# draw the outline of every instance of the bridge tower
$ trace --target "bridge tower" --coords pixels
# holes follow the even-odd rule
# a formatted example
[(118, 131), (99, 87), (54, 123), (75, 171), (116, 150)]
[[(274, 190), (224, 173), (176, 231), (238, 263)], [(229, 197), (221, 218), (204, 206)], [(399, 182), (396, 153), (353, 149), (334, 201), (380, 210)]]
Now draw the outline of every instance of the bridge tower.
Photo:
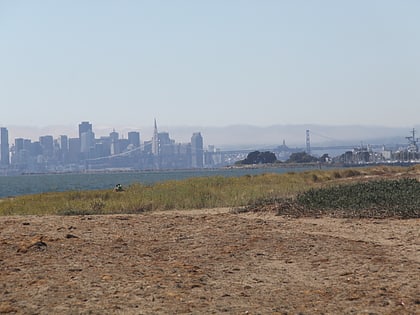
[(310, 138), (310, 130), (306, 130), (306, 153), (310, 155), (311, 153)]
[(414, 128), (413, 128), (411, 132), (412, 132), (412, 136), (406, 138), (409, 142), (409, 151), (415, 152), (419, 152), (418, 144), (417, 143), (419, 142), (419, 138), (416, 138), (416, 132)]

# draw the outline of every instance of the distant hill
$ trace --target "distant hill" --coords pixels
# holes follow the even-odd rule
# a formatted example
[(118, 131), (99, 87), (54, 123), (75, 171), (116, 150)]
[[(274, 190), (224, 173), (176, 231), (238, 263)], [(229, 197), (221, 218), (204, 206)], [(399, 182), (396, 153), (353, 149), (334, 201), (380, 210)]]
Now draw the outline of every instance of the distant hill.
[(366, 126), (334, 126), (312, 125), (277, 125), (264, 127), (245, 125), (234, 125), (236, 126), (216, 127), (181, 127), (183, 128), (173, 127), (171, 130), (174, 139), (191, 136), (192, 130), (201, 130), (206, 144), (213, 144), (223, 149), (236, 148), (252, 149), (257, 148), (270, 148), (282, 145), (284, 140), (286, 145), (292, 148), (306, 146), (306, 130), (310, 129), (310, 138), (312, 146), (330, 146), (370, 144), (383, 145), (394, 145), (408, 142), (405, 137), (410, 136), (410, 131), (413, 127), (420, 130), (420, 126), (396, 127)]

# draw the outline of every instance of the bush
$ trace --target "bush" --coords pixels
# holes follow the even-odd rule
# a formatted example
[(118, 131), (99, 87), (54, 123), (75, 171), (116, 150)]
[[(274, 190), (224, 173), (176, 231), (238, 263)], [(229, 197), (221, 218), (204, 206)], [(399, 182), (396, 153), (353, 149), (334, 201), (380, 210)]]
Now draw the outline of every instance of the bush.
[(274, 153), (267, 151), (265, 152), (255, 151), (248, 154), (246, 159), (243, 160), (238, 163), (239, 164), (251, 165), (254, 164), (265, 164), (274, 163), (278, 160), (277, 159)]
[(357, 183), (318, 189), (311, 189), (298, 195), (296, 201), (301, 205), (311, 209), (326, 210), (365, 211), (373, 211), (380, 216), (396, 216), (408, 218), (416, 217), (420, 217), (420, 182), (415, 179), (401, 179), (399, 180), (383, 180)]
[(286, 163), (312, 163), (320, 161), (316, 158), (317, 157), (312, 156), (305, 152), (298, 152), (296, 153), (292, 153)]

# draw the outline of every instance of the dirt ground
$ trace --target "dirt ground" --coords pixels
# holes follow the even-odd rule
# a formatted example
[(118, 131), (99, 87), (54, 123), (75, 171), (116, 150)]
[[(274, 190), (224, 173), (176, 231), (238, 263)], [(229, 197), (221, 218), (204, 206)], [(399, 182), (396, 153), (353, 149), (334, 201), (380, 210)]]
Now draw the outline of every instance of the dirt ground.
[(249, 213), (233, 214), (227, 209), (214, 209), (147, 213), (135, 215), (83, 216), (28, 216), (0, 217), (0, 313), (21, 314), (290, 314), (420, 314), (420, 220), (373, 219), (293, 218), (277, 216), (273, 213)]

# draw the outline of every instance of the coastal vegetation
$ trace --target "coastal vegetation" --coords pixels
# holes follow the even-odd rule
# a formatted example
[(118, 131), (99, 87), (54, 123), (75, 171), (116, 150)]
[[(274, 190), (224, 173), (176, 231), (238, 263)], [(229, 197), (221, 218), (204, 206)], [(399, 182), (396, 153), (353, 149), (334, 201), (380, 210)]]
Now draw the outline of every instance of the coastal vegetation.
[[(420, 185), (417, 179), (420, 173), (420, 166), (406, 167), (383, 167), (322, 170), (314, 170), (303, 172), (291, 172), (283, 174), (267, 174), (229, 178), (220, 176), (193, 178), (176, 181), (168, 181), (150, 185), (145, 185), (138, 183), (125, 187), (121, 193), (110, 190), (80, 191), (57, 192), (29, 195), (3, 199), (0, 203), (0, 215), (72, 215), (126, 213), (139, 213), (156, 210), (213, 208), (222, 207), (249, 209), (258, 205), (281, 204), (283, 208), (292, 201), (298, 206), (288, 208), (298, 211), (304, 209), (350, 209), (355, 212), (363, 208), (372, 208), (391, 209), (396, 215), (408, 210), (410, 217), (419, 216), (420, 199)], [(400, 179), (410, 177), (415, 179)]]
[(295, 217), (301, 217), (306, 216), (317, 217), (325, 215), (334, 217), (357, 218), (386, 218), (390, 217), (399, 218), (420, 218), (420, 182), (414, 178), (403, 178), (399, 179), (385, 179), (366, 181), (355, 181), (355, 182), (310, 189), (299, 194), (294, 198), (282, 198), (262, 199), (243, 207), (233, 209), (233, 213), (244, 212), (273, 212), (279, 215), (285, 215)]
[(303, 151), (304, 152), (300, 152), (292, 153), (289, 158), (286, 162), (289, 163), (311, 163), (318, 162), (321, 160), (317, 158), (313, 156), (312, 156), (307, 153)]
[(257, 151), (252, 151), (254, 152), (250, 152), (244, 160), (241, 160), (235, 163), (237, 165), (244, 165), (263, 164), (269, 164), (278, 162), (278, 161), (275, 154), (271, 152), (267, 151), (263, 152)]
[(365, 209), (369, 209), (381, 211), (385, 210), (395, 216), (420, 216), (420, 182), (412, 178), (404, 178), (396, 180), (382, 180), (362, 182), (319, 189), (311, 189), (298, 195), (296, 199), (298, 203), (312, 209), (320, 209), (322, 210), (335, 209), (347, 211), (361, 211)]
[[(249, 153), (245, 159), (237, 161), (234, 165), (254, 165), (263, 164), (284, 163), (279, 160), (277, 160), (276, 155), (272, 152), (268, 151), (262, 152), (258, 151), (254, 151)], [(322, 163), (330, 160), (329, 154), (325, 154), (319, 158), (312, 156), (304, 151), (302, 152), (296, 152), (291, 154), (289, 158), (284, 162), (287, 164), (299, 164), (318, 163)]]

